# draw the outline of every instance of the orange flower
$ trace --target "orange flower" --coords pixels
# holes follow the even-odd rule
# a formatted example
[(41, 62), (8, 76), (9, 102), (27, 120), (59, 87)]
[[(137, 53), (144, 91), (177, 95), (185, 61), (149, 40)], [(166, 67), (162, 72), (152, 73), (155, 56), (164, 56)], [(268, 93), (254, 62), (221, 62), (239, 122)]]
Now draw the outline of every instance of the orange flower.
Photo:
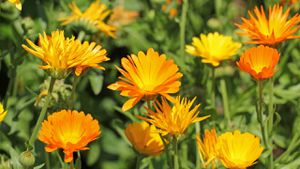
[(150, 110), (152, 109), (146, 108), (148, 112), (147, 117), (143, 117), (139, 116), (137, 117), (139, 118), (154, 125), (159, 129), (163, 136), (164, 135), (179, 136), (185, 133), (186, 129), (193, 123), (202, 121), (208, 118), (210, 116), (197, 117), (200, 113), (198, 110), (200, 104), (199, 104), (192, 108), (193, 103), (196, 99), (196, 96), (193, 100), (189, 100), (186, 98), (182, 98), (179, 96), (177, 96), (174, 103), (174, 106), (171, 107), (168, 103), (165, 98), (162, 98), (162, 103), (159, 103), (158, 100), (153, 104), (155, 108), (155, 111)]
[(117, 67), (117, 68), (124, 77), (119, 77), (120, 81), (117, 82), (108, 86), (109, 89), (121, 91), (121, 95), (131, 97), (122, 107), (122, 112), (130, 109), (142, 99), (145, 100), (153, 100), (157, 95), (161, 95), (172, 101), (174, 99), (168, 94), (178, 92), (181, 84), (179, 80), (182, 76), (182, 74), (178, 72), (178, 65), (174, 64), (173, 60), (167, 60), (164, 54), (160, 55), (157, 51), (156, 53), (151, 47), (147, 52), (148, 53), (139, 52), (137, 56), (133, 54), (126, 58), (122, 58), (121, 64), (124, 69)]
[(73, 159), (73, 152), (84, 150), (88, 150), (87, 144), (99, 137), (101, 133), (99, 124), (97, 120), (93, 119), (90, 114), (86, 115), (82, 112), (78, 112), (73, 110), (61, 110), (50, 115), (47, 120), (44, 120), (39, 135), (39, 140), (48, 145), (44, 148), (46, 152), (52, 152), (60, 148), (62, 148), (65, 154), (64, 162), (71, 162)]
[(128, 139), (131, 143), (135, 150), (139, 152), (141, 154), (148, 156), (152, 156), (159, 155), (164, 149), (164, 145), (163, 141), (160, 136), (158, 131), (155, 127), (154, 125), (149, 125), (149, 124), (145, 122), (140, 122), (142, 123), (135, 123), (129, 124), (125, 130), (125, 134)]
[(240, 58), (241, 59), (237, 62), (236, 62), (239, 68), (244, 71), (248, 73), (252, 76), (257, 80), (261, 80), (270, 78), (274, 75), (275, 71), (275, 67), (277, 64), (279, 60), (280, 56), (277, 50), (276, 49), (260, 45), (261, 46), (251, 48), (245, 51)]
[(113, 7), (112, 13), (109, 20), (109, 24), (113, 25), (114, 26), (119, 27), (123, 25), (127, 25), (134, 21), (139, 15), (139, 13), (135, 11), (128, 11), (121, 5), (114, 8)]
[(300, 21), (300, 14), (295, 14), (292, 18), (288, 20), (290, 9), (288, 9), (284, 14), (282, 6), (274, 5), (273, 8), (269, 7), (269, 14), (267, 19), (265, 12), (262, 6), (260, 11), (258, 7), (255, 7), (254, 11), (255, 17), (252, 12), (248, 11), (250, 19), (242, 18), (243, 22), (242, 24), (236, 24), (241, 30), (245, 31), (238, 34), (245, 35), (251, 38), (251, 43), (257, 44), (261, 44), (273, 46), (284, 41), (288, 39), (300, 38), (300, 36), (296, 36), (294, 35), (297, 31), (299, 29), (299, 25), (297, 25)]
[(205, 130), (204, 137), (202, 141), (199, 135), (196, 136), (196, 140), (199, 154), (201, 159), (203, 163), (205, 168), (212, 162), (212, 168), (215, 168), (216, 165), (214, 161), (217, 157), (218, 154), (217, 149), (218, 138), (217, 135), (216, 130), (214, 127), (211, 131), (207, 130)]

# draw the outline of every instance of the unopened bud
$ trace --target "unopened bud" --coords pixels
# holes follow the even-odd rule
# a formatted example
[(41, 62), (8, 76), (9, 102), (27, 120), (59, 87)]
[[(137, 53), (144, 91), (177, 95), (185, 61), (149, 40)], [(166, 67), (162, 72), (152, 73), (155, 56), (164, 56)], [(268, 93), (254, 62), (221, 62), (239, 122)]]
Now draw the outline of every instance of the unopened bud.
[(23, 152), (22, 152), (19, 158), (19, 162), (23, 165), (21, 166), (28, 167), (33, 166), (35, 162), (35, 158), (31, 150), (27, 150)]

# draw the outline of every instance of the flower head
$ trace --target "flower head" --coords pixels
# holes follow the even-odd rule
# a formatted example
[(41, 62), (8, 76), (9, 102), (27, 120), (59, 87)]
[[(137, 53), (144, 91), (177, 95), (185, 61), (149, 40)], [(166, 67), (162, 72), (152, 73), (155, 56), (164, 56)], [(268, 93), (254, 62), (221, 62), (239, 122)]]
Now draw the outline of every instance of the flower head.
[(15, 4), (16, 8), (21, 11), (22, 9), (22, 5), (20, 1), (21, 0), (8, 0), (9, 2)]
[[(215, 129), (210, 130), (212, 131), (206, 130), (205, 129), (204, 137), (202, 141), (199, 135), (196, 136), (196, 139), (197, 145), (201, 160), (204, 162), (204, 167), (207, 167), (212, 161), (216, 159), (218, 154), (217, 147), (217, 134)], [(215, 164), (213, 162), (212, 167), (213, 168), (215, 168)]]
[(0, 123), (3, 121), (7, 113), (7, 111), (5, 111), (2, 104), (0, 102)]
[(167, 60), (164, 54), (160, 55), (157, 51), (156, 53), (151, 47), (147, 52), (148, 53), (139, 52), (137, 56), (132, 54), (126, 58), (122, 58), (121, 64), (124, 69), (117, 67), (117, 68), (124, 77), (119, 77), (120, 81), (117, 82), (108, 86), (109, 89), (121, 91), (121, 95), (130, 97), (130, 99), (123, 105), (122, 110), (125, 111), (133, 107), (138, 102), (142, 99), (146, 100), (150, 100), (155, 99), (156, 95), (161, 95), (165, 97), (170, 100), (175, 100), (168, 94), (178, 92), (181, 84), (179, 80), (182, 76), (182, 74), (178, 72), (178, 65), (174, 64), (173, 60)]
[(111, 12), (104, 3), (101, 3), (100, 0), (97, 0), (94, 2), (83, 12), (79, 9), (75, 2), (71, 3), (69, 6), (73, 13), (69, 16), (61, 18), (62, 25), (67, 25), (71, 23), (81, 23), (85, 26), (88, 26), (106, 34), (108, 36), (115, 37), (116, 29), (116, 27), (109, 25), (105, 23), (105, 19), (109, 16)]
[(201, 57), (203, 63), (208, 63), (215, 67), (219, 65), (221, 61), (230, 59), (236, 54), (238, 50), (241, 46), (241, 44), (236, 42), (233, 42), (231, 37), (229, 36), (225, 36), (216, 32), (214, 33), (210, 33), (207, 35), (201, 34), (200, 37), (201, 38), (195, 37), (193, 39), (192, 45), (186, 45), (186, 51), (190, 54), (196, 56)]
[(90, 114), (86, 115), (82, 112), (73, 111), (69, 110), (61, 110), (50, 115), (47, 120), (44, 120), (41, 128), (38, 139), (48, 145), (44, 148), (46, 152), (52, 152), (60, 148), (62, 148), (65, 154), (64, 162), (71, 162), (73, 159), (73, 152), (84, 150), (88, 149), (87, 145), (99, 137), (101, 133), (99, 124), (97, 120), (93, 119)]
[(196, 99), (196, 96), (193, 100), (189, 100), (186, 98), (182, 98), (178, 95), (175, 100), (174, 105), (173, 107), (170, 106), (165, 98), (162, 98), (162, 102), (160, 104), (158, 100), (152, 105), (154, 105), (155, 111), (150, 110), (152, 109), (146, 108), (148, 112), (147, 117), (143, 117), (139, 116), (139, 118), (154, 125), (159, 129), (160, 129), (160, 132), (164, 135), (168, 134), (172, 136), (178, 136), (184, 134), (186, 130), (192, 123), (199, 122), (208, 118), (209, 116), (198, 117), (199, 113), (198, 109), (200, 105), (201, 104), (199, 104), (192, 108), (193, 103)]
[(292, 18), (288, 19), (290, 9), (288, 9), (283, 14), (283, 7), (278, 5), (274, 5), (272, 9), (270, 6), (269, 10), (268, 17), (266, 15), (262, 5), (260, 11), (258, 7), (254, 7), (254, 13), (248, 11), (250, 19), (242, 18), (243, 22), (242, 24), (235, 24), (242, 30), (244, 31), (239, 34), (242, 35), (249, 36), (251, 39), (250, 43), (268, 45), (273, 46), (284, 41), (288, 39), (300, 38), (300, 36), (296, 36), (294, 35), (297, 31), (299, 29), (299, 25), (297, 25), (300, 21), (300, 14), (295, 14)]
[(139, 15), (140, 14), (136, 11), (129, 11), (123, 8), (125, 7), (121, 5), (116, 7), (112, 9), (112, 15), (110, 16), (109, 23), (114, 26), (119, 27), (123, 25), (127, 25), (136, 20), (136, 19)]
[(226, 168), (235, 169), (244, 169), (248, 167), (253, 165), (255, 161), (259, 158), (264, 148), (260, 145), (260, 139), (257, 137), (249, 133), (242, 133), (239, 131), (235, 131), (233, 132), (227, 132), (218, 137), (218, 141), (219, 155), (218, 155), (221, 161)]
[(23, 45), (22, 46), (26, 51), (36, 56), (44, 61), (45, 65), (40, 67), (43, 69), (50, 70), (51, 75), (55, 77), (60, 79), (65, 77), (70, 71), (70, 69), (75, 69), (75, 74), (78, 76), (87, 68), (91, 67), (103, 70), (105, 69), (97, 64), (110, 59), (106, 57), (107, 53), (105, 49), (102, 49), (102, 47), (94, 42), (90, 43), (86, 42), (81, 43), (80, 41), (75, 39), (75, 37), (69, 38), (65, 38), (63, 31), (53, 31), (50, 37), (45, 34), (39, 35), (39, 45), (35, 45), (31, 40), (27, 39), (27, 43), (28, 43), (30, 47)]
[(277, 50), (272, 48), (260, 45), (261, 46), (251, 48), (247, 50), (241, 55), (240, 60), (236, 62), (239, 68), (244, 71), (248, 73), (252, 76), (257, 80), (261, 80), (270, 78), (274, 75), (275, 71), (275, 67), (277, 64), (279, 60), (280, 56)]
[(153, 125), (149, 125), (149, 124), (145, 122), (140, 122), (142, 123), (135, 123), (129, 124), (125, 130), (125, 133), (128, 139), (131, 143), (136, 151), (137, 151), (141, 154), (149, 156), (152, 156), (160, 154), (164, 149), (164, 145), (162, 140), (157, 129)]

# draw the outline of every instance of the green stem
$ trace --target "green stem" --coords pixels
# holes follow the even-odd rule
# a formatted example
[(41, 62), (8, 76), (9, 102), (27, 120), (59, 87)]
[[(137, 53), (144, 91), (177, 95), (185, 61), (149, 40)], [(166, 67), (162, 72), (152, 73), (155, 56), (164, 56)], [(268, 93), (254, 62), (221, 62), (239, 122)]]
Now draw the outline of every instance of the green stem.
[(46, 169), (50, 169), (50, 160), (49, 153), (47, 152), (45, 152), (46, 160), (45, 164), (46, 162)]
[[(264, 124), (263, 117), (263, 82), (262, 80), (258, 80), (258, 101), (257, 114), (257, 118), (261, 128), (261, 132), (263, 139), (264, 144), (267, 150), (269, 151), (270, 149), (268, 139), (268, 131), (265, 126)], [(268, 168), (270, 169), (272, 162), (270, 161), (271, 155), (270, 155), (268, 160), (267, 163)], [(272, 155), (272, 152), (271, 153)]]
[(84, 31), (80, 31), (77, 38), (79, 41), (83, 41), (85, 36), (86, 35)]
[(188, 8), (188, 2), (189, 4), (188, 0), (183, 0), (182, 11), (180, 22), (180, 50), (180, 56), (184, 58), (185, 52), (185, 39), (186, 27), (186, 23)]
[(176, 136), (173, 136), (173, 140), (172, 138), (173, 144), (173, 166), (174, 168), (172, 169), (179, 169), (179, 163), (178, 159), (179, 161), (178, 154), (178, 141)]
[(73, 80), (72, 88), (70, 101), (69, 108), (72, 109), (73, 109), (75, 104), (75, 100), (76, 88), (79, 81), (80, 77), (75, 75), (75, 76)]
[(212, 82), (211, 95), (211, 107), (215, 109), (216, 108), (215, 103), (215, 68), (213, 67), (211, 67), (211, 71), (212, 77), (211, 78)]
[(167, 144), (165, 140), (161, 134), (159, 134), (161, 139), (162, 139), (163, 145), (164, 143), (164, 148), (166, 155), (167, 161), (169, 168), (173, 168), (172, 165), (172, 163), (170, 159), (170, 155), (168, 150), (167, 149), (168, 144)]
[(61, 156), (60, 156), (58, 151), (55, 151), (56, 156), (57, 156), (61, 166), (61, 168), (64, 168), (65, 164), (62, 159)]
[(222, 99), (223, 103), (224, 115), (226, 119), (228, 124), (230, 124), (230, 114), (229, 107), (228, 98), (227, 89), (226, 82), (223, 78), (220, 83), (221, 89)]
[(37, 135), (41, 125), (42, 121), (43, 121), (47, 111), (51, 97), (51, 96), (55, 82), (55, 78), (51, 77), (50, 86), (49, 84), (48, 94), (47, 94), (45, 103), (42, 109), (38, 118), (38, 120), (31, 135), (28, 143), (28, 147), (33, 147), (34, 143), (37, 138)]
[(272, 150), (273, 152), (273, 145), (272, 147), (273, 143), (272, 136), (273, 124), (274, 112), (275, 114), (273, 104), (273, 78), (274, 77), (270, 78), (269, 95), (269, 103), (268, 108), (269, 112), (268, 117), (269, 115), (268, 124), (269, 124), (268, 127), (268, 131), (269, 145), (270, 143), (269, 149), (271, 153), (269, 159), (270, 168), (272, 169), (274, 168), (273, 159), (273, 155)]
[(73, 159), (70, 163), (70, 169), (75, 169), (74, 165), (74, 161)]
[(141, 162), (143, 158), (139, 153), (137, 156), (136, 165), (136, 169), (140, 169)]
[[(197, 169), (200, 168), (200, 156), (197, 148), (195, 150), (196, 163), (196, 167)], [(196, 122), (195, 125), (195, 132), (197, 136), (200, 136), (200, 122)], [(197, 147), (197, 143), (196, 146)]]

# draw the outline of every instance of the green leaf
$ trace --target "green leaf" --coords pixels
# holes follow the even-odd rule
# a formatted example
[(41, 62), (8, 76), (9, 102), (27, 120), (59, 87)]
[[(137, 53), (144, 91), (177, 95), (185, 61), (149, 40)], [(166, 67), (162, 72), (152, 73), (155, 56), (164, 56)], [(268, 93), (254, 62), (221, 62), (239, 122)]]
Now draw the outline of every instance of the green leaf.
[(46, 164), (44, 163), (40, 165), (34, 167), (33, 169), (39, 169), (44, 168), (42, 167)]
[(93, 74), (89, 75), (89, 81), (94, 94), (97, 95), (101, 92), (103, 85), (103, 75), (101, 74), (97, 74), (94, 72)]

